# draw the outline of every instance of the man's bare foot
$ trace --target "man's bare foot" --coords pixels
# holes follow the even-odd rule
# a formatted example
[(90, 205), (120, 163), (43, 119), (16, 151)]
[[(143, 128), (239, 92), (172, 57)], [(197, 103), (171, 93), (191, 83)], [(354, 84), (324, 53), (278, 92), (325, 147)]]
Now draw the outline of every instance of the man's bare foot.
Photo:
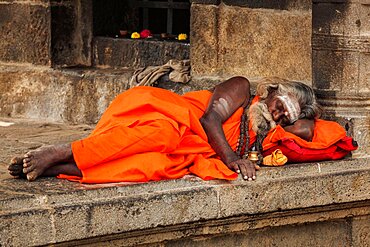
[(43, 174), (47, 169), (61, 162), (67, 162), (74, 158), (73, 157), (71, 147), (68, 143), (64, 145), (46, 146), (38, 148), (38, 149), (30, 151), (24, 155), (23, 162), (23, 172), (26, 176), (29, 181), (32, 181)]
[(19, 157), (13, 157), (10, 162), (10, 164), (8, 167), (9, 174), (15, 177), (26, 178), (26, 176), (23, 172), (23, 157)]

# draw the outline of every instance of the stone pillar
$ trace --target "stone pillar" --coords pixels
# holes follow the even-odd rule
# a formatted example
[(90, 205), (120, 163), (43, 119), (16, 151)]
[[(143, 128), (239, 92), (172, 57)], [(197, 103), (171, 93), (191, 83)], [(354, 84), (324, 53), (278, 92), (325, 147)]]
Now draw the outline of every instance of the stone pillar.
[(338, 121), (343, 125), (359, 144), (359, 149), (353, 153), (354, 157), (364, 157), (370, 155), (370, 43), (370, 0), (314, 0), (312, 9), (313, 21), (312, 48), (313, 86), (315, 88), (319, 101), (324, 107), (326, 112), (324, 117)]

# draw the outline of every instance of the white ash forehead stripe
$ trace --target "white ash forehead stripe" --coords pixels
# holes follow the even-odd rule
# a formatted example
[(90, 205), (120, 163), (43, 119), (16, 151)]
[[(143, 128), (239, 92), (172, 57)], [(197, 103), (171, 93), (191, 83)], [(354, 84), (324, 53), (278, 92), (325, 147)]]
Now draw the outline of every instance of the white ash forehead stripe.
[(291, 123), (295, 122), (298, 118), (300, 113), (300, 107), (297, 101), (288, 96), (284, 95), (280, 95), (276, 97), (286, 106), (286, 107), (289, 114), (289, 119)]

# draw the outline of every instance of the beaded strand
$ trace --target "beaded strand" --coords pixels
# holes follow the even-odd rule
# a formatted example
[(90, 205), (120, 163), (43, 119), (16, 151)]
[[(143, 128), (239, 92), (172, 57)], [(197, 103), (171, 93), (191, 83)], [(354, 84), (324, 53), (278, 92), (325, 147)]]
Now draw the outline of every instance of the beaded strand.
[(248, 151), (250, 139), (249, 141), (249, 135), (248, 130), (249, 130), (248, 111), (248, 107), (246, 107), (241, 117), (240, 128), (240, 133), (237, 145), (236, 152), (235, 150), (236, 155), (242, 159), (247, 159), (248, 157)]

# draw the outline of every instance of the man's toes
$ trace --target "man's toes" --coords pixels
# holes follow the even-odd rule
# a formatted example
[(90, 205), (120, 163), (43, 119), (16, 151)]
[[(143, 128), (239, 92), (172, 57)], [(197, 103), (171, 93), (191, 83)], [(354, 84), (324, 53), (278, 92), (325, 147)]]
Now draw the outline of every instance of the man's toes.
[(18, 176), (19, 174), (19, 172), (13, 171), (9, 171), (9, 174), (12, 176)]
[(21, 157), (14, 157), (10, 160), (10, 164), (13, 165), (22, 165), (23, 163), (23, 158)]
[(29, 181), (33, 181), (37, 178), (37, 174), (35, 172), (31, 172), (26, 174), (28, 182)]
[(9, 169), (8, 171), (10, 175), (15, 176), (21, 176), (19, 175), (23, 174), (23, 172), (21, 168), (20, 169), (12, 170)]
[(23, 166), (19, 164), (11, 164), (8, 166), (8, 170), (11, 171), (21, 171), (23, 168)]
[(23, 161), (23, 167), (28, 167), (32, 164), (30, 163), (32, 159), (30, 158), (24, 158)]
[(34, 169), (34, 167), (26, 167), (24, 168), (23, 169), (23, 173), (27, 174), (33, 171)]

